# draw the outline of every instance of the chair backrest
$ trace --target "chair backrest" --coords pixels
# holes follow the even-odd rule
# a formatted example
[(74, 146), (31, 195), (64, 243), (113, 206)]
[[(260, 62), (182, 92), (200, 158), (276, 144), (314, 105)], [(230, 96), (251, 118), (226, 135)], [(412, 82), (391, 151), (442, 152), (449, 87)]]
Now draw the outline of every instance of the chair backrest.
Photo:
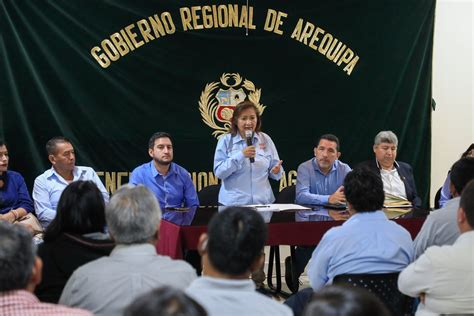
[(296, 186), (293, 185), (285, 187), (282, 191), (279, 192), (277, 197), (275, 203), (281, 204), (290, 203), (290, 204), (295, 203), (296, 190)]
[(217, 206), (218, 204), (218, 196), (221, 184), (214, 184), (216, 185), (211, 185), (204, 188), (200, 191), (199, 190), (198, 195), (199, 201), (201, 206)]
[(384, 303), (394, 316), (401, 316), (411, 312), (412, 299), (399, 291), (397, 283), (399, 273), (387, 273), (385, 274), (343, 274), (334, 277), (333, 284), (345, 284), (365, 289), (374, 294)]

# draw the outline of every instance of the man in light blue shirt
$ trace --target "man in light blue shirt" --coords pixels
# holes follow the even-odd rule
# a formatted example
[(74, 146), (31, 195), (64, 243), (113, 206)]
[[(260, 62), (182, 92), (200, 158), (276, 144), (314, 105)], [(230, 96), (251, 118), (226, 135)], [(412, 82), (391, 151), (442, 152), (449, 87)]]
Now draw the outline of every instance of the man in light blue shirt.
[[(342, 185), (345, 177), (351, 170), (348, 165), (338, 160), (341, 155), (339, 139), (335, 135), (329, 134), (325, 134), (320, 137), (314, 149), (314, 153), (315, 157), (299, 165), (297, 173), (296, 196), (295, 202), (298, 204), (313, 205), (340, 204), (345, 204), (345, 197)], [(291, 291), (296, 292), (298, 288), (298, 278), (304, 270), (310, 258), (315, 246), (298, 246), (295, 251), (295, 255), (292, 262), (289, 256), (285, 261), (286, 271), (292, 272), (286, 274), (286, 281)], [(312, 212), (305, 211), (296, 213), (296, 221), (309, 221), (319, 217)]]
[(130, 179), (130, 183), (137, 185), (142, 184), (152, 191), (158, 200), (163, 213), (163, 219), (167, 220), (176, 212), (167, 212), (167, 210), (184, 207), (195, 207), (199, 206), (199, 202), (196, 191), (188, 171), (177, 164), (173, 162), (173, 149), (172, 140), (170, 134), (162, 132), (157, 132), (150, 137), (148, 153), (152, 160), (135, 168), (132, 173)]
[(33, 191), (33, 198), (37, 217), (44, 229), (56, 217), (56, 209), (61, 195), (63, 191), (69, 183), (80, 180), (85, 181), (89, 180), (95, 183), (101, 192), (106, 203), (109, 201), (109, 194), (94, 170), (89, 167), (79, 166), (75, 166), (75, 152), (70, 140), (62, 136), (58, 136), (49, 140), (46, 145), (46, 150), (48, 154), (48, 158), (52, 165), (51, 169), (49, 169), (35, 179)]
[(383, 183), (380, 177), (369, 170), (363, 169), (357, 169), (349, 173), (344, 180), (344, 190), (349, 212), (352, 216), (341, 226), (332, 228), (326, 233), (313, 253), (309, 266), (308, 274), (311, 286), (315, 291), (321, 288), (326, 284), (331, 283), (334, 277), (341, 274), (355, 274), (370, 273), (377, 274), (398, 272), (404, 269), (414, 258), (413, 243), (409, 232), (395, 222), (388, 220), (382, 210), (384, 199)]

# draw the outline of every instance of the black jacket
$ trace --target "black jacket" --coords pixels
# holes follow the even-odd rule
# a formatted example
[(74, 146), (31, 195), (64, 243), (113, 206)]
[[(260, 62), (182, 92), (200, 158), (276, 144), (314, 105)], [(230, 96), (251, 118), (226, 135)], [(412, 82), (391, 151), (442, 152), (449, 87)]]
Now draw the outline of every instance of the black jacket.
[[(404, 184), (407, 198), (413, 205), (414, 208), (421, 208), (421, 200), (417, 193), (416, 186), (413, 174), (412, 168), (409, 164), (402, 162), (397, 161), (395, 164), (400, 177)], [(373, 159), (358, 164), (355, 168), (367, 168), (371, 170), (380, 176), (380, 170), (375, 159)]]

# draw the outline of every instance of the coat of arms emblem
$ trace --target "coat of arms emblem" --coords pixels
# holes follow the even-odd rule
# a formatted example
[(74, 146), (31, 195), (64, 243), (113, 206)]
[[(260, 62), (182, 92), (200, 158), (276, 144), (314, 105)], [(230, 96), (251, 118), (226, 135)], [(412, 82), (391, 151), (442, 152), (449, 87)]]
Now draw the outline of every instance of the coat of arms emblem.
[(202, 92), (198, 103), (203, 122), (215, 131), (211, 134), (218, 139), (229, 130), (231, 124), (230, 121), (232, 117), (235, 106), (246, 99), (252, 101), (257, 107), (261, 116), (266, 106), (260, 104), (261, 89), (257, 89), (251, 81), (243, 78), (237, 73), (225, 73), (220, 77), (220, 81), (207, 84)]

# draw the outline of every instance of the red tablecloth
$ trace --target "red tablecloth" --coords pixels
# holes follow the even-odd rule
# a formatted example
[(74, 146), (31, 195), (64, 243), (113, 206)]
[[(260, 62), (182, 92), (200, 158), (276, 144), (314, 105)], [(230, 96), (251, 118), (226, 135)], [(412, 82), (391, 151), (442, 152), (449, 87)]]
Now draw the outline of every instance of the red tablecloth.
[[(326, 231), (335, 226), (341, 225), (343, 221), (324, 221), (320, 222), (302, 222), (272, 223), (268, 224), (268, 232), (267, 245), (314, 245), (318, 243)], [(183, 250), (188, 249), (193, 250), (197, 249), (197, 245), (199, 238), (202, 233), (207, 231), (207, 226), (180, 226), (164, 220), (162, 220), (160, 230), (160, 238), (156, 246), (158, 253), (169, 256), (174, 259), (183, 259)], [(410, 218), (408, 219), (400, 219), (394, 220), (399, 224), (409, 231), (414, 240), (421, 227), (425, 218)]]

